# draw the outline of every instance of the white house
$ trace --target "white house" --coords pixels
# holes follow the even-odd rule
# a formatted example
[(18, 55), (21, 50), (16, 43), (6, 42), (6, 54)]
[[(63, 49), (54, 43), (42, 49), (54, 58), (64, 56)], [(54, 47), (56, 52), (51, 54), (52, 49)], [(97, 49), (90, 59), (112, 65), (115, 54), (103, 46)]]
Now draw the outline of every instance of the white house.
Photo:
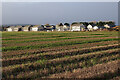
[(87, 27), (87, 28), (89, 31), (93, 31), (93, 29), (92, 25), (89, 24)]
[(6, 31), (10, 31), (8, 32), (14, 31), (14, 27), (16, 26), (11, 26), (7, 28), (6, 27)]
[(72, 24), (71, 27), (71, 31), (84, 31), (85, 30), (85, 26), (83, 24), (75, 23), (77, 24)]
[(32, 27), (31, 30), (32, 31), (40, 31), (44, 30), (44, 27), (40, 25), (36, 25)]
[(15, 28), (14, 26), (14, 31), (22, 31), (22, 26), (16, 26)]
[(103, 26), (106, 28), (110, 28), (111, 27), (107, 24)]
[(21, 29), (24, 31), (30, 31), (32, 26), (31, 25), (27, 25)]
[(63, 28), (63, 30), (66, 31), (70, 31), (70, 26), (69, 25), (65, 25), (64, 23)]
[(60, 31), (60, 27), (57, 23), (56, 27), (56, 31)]
[(64, 31), (63, 24), (61, 23), (59, 24), (57, 24), (56, 27), (56, 31)]
[(44, 30), (48, 32), (50, 31), (54, 31), (55, 30), (55, 26), (53, 25), (46, 24), (45, 26), (44, 24)]
[(93, 30), (95, 30), (95, 31), (99, 29), (96, 25), (95, 27), (94, 25)]

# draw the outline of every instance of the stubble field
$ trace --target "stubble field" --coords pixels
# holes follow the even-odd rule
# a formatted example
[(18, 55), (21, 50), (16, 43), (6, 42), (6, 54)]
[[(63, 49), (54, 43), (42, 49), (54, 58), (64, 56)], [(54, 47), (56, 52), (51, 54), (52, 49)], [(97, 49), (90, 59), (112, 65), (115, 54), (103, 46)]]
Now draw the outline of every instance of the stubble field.
[(5, 78), (29, 78), (33, 79), (48, 78), (77, 78), (81, 79), (88, 78), (104, 78), (112, 80), (119, 79), (120, 79), (120, 48), (119, 43), (118, 32), (114, 31), (96, 31), (92, 32), (2, 32), (2, 77)]

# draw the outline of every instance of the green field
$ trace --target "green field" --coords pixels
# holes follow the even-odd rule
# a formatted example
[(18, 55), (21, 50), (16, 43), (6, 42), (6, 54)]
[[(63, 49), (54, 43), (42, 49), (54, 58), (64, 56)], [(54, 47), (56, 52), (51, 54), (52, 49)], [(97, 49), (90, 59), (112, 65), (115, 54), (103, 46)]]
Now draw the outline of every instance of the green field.
[[(120, 67), (116, 66), (116, 64), (120, 63), (120, 50), (119, 52), (120, 47), (118, 44), (118, 40), (119, 40), (117, 31), (95, 31), (93, 32), (2, 32), (2, 68), (2, 72), (3, 78), (29, 78), (33, 79), (46, 78), (52, 77), (50, 78), (75, 78), (86, 78), (86, 76), (87, 75), (85, 75), (81, 77), (81, 71), (86, 71), (86, 74), (91, 73), (93, 74), (91, 76), (90, 74), (87, 78), (96, 78), (96, 75), (101, 75), (98, 77), (102, 78), (106, 78), (111, 79), (120, 78), (120, 75), (118, 75), (120, 72), (117, 72)], [(95, 69), (101, 69), (105, 72), (104, 73), (98, 70), (96, 70), (96, 74), (92, 73), (92, 71), (87, 72), (87, 68), (95, 68), (93, 67), (97, 66), (99, 67)], [(106, 69), (101, 67), (103, 66), (104, 68), (104, 65), (109, 66), (111, 65), (115, 68), (111, 73), (111, 71), (108, 72), (106, 67)], [(112, 72), (115, 75), (110, 76)], [(108, 67), (108, 70), (112, 69), (110, 68), (112, 67)], [(108, 76), (103, 76), (106, 75)]]

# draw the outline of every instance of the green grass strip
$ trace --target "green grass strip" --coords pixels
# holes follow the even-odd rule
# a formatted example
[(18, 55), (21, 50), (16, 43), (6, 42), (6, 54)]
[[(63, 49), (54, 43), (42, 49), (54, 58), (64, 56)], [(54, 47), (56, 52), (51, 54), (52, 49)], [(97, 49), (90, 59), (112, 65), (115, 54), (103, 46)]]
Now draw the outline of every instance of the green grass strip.
[(65, 42), (52, 43), (46, 44), (36, 45), (32, 45), (26, 46), (28, 45), (24, 46), (20, 46), (8, 47), (3, 47), (2, 50), (4, 52), (8, 51), (19, 50), (32, 49), (42, 48), (51, 47), (64, 46), (69, 45), (67, 46), (71, 45), (82, 44), (89, 43), (100, 42), (105, 41), (109, 41), (120, 40), (118, 38), (114, 38), (112, 39), (103, 39), (95, 40), (81, 41)]

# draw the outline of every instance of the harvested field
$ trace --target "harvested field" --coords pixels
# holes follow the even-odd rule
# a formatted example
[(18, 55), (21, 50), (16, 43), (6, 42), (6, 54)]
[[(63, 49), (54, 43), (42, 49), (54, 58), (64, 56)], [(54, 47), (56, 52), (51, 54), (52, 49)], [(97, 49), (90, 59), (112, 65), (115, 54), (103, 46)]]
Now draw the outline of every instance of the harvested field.
[(108, 79), (113, 76), (113, 73), (116, 73), (116, 75), (120, 74), (120, 70), (119, 72), (120, 68), (120, 60), (116, 60), (118, 61), (114, 61), (106, 63), (96, 65), (92, 67), (81, 69), (77, 69), (72, 71), (74, 72), (67, 72), (59, 74), (55, 74), (51, 76), (48, 77), (55, 78), (82, 78), (80, 79), (87, 78), (94, 78), (92, 79), (99, 78), (104, 78), (102, 79), (107, 78)]
[(119, 75), (120, 66), (119, 68), (120, 62), (120, 47), (118, 43), (119, 38), (118, 37), (118, 32), (114, 31), (109, 32), (109, 31), (103, 32), (105, 31), (96, 31), (94, 32), (3, 32), (3, 39), (2, 47), (3, 45), (2, 52), (3, 50), (2, 59), (2, 67), (3, 65), (2, 71), (2, 75), (3, 79), (16, 78), (29, 78), (33, 79), (48, 78), (80, 78), (78, 79), (95, 78), (104, 78), (112, 80), (120, 79)]

